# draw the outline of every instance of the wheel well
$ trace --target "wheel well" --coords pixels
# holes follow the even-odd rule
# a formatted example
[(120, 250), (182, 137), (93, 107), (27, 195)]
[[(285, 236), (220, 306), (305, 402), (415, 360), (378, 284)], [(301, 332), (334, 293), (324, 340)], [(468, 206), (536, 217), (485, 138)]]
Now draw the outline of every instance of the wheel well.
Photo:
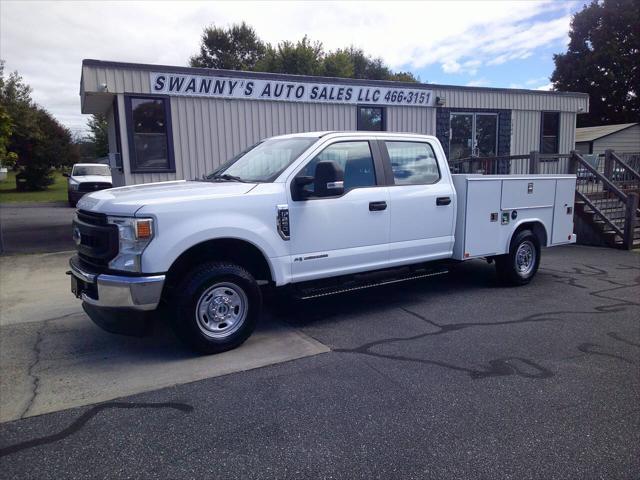
[(269, 264), (261, 250), (251, 243), (239, 239), (227, 238), (206, 241), (193, 246), (184, 252), (174, 261), (167, 274), (167, 286), (173, 286), (178, 282), (182, 275), (194, 266), (209, 261), (223, 260), (234, 263), (244, 268), (252, 274), (256, 280), (273, 281)]
[(520, 231), (528, 229), (532, 231), (537, 238), (539, 242), (541, 247), (545, 247), (547, 244), (547, 234), (546, 230), (544, 226), (541, 222), (537, 221), (523, 223), (517, 227), (513, 234), (511, 238), (513, 239)]

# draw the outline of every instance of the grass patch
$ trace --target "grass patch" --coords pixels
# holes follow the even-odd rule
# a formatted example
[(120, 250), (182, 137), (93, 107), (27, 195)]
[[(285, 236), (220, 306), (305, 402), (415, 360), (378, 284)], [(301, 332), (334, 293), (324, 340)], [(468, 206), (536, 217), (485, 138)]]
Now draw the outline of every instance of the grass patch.
[(40, 191), (16, 192), (15, 172), (9, 171), (6, 179), (0, 182), (0, 203), (33, 202), (46, 202), (67, 201), (67, 179), (59, 172), (54, 172), (54, 183), (45, 190)]

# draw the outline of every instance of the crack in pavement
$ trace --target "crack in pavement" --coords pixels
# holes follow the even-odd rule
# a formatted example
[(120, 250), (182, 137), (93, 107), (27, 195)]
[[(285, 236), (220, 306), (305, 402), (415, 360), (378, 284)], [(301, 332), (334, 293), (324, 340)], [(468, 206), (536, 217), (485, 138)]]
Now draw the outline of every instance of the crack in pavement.
[(42, 326), (38, 330), (36, 334), (36, 340), (33, 347), (34, 359), (27, 369), (27, 377), (31, 379), (32, 387), (29, 398), (27, 401), (25, 406), (19, 416), (20, 419), (24, 418), (30, 411), (34, 403), (39, 392), (40, 382), (40, 376), (34, 372), (41, 359), (41, 345), (44, 338), (44, 331), (47, 327), (49, 321), (44, 321)]
[[(559, 279), (564, 283), (580, 288), (589, 288), (578, 283), (580, 276), (594, 277), (616, 286), (587, 292), (590, 296), (617, 303), (594, 306), (592, 310), (578, 311), (557, 311), (537, 313), (513, 320), (486, 322), (467, 322), (452, 324), (440, 324), (421, 315), (405, 307), (399, 307), (403, 311), (438, 329), (407, 337), (393, 337), (369, 342), (353, 348), (337, 348), (332, 351), (343, 353), (361, 354), (373, 357), (432, 365), (469, 374), (472, 380), (497, 376), (516, 375), (528, 378), (542, 379), (554, 376), (553, 372), (532, 360), (520, 357), (504, 357), (490, 360), (488, 368), (471, 368), (437, 360), (411, 357), (402, 355), (386, 354), (371, 351), (373, 347), (398, 342), (409, 342), (431, 336), (445, 335), (452, 332), (470, 328), (479, 328), (542, 322), (562, 322), (567, 320), (566, 316), (596, 314), (608, 314), (626, 310), (630, 306), (640, 306), (640, 303), (616, 298), (606, 294), (617, 290), (640, 286), (638, 281), (631, 284), (622, 284), (603, 277), (609, 274), (603, 269), (585, 264), (583, 268), (576, 267), (571, 272), (547, 269), (553, 272), (551, 275)], [(611, 354), (595, 351), (591, 348), (598, 345), (585, 343), (576, 347), (584, 353), (608, 356), (629, 362), (626, 358)]]
[(5, 447), (0, 449), (0, 458), (26, 449), (59, 441), (81, 430), (87, 423), (90, 420), (104, 410), (111, 409), (143, 409), (147, 408), (156, 409), (168, 408), (177, 410), (186, 413), (190, 413), (195, 409), (190, 405), (185, 403), (171, 402), (158, 403), (110, 402), (94, 406), (84, 413), (67, 427), (59, 432), (54, 434), (37, 438)]

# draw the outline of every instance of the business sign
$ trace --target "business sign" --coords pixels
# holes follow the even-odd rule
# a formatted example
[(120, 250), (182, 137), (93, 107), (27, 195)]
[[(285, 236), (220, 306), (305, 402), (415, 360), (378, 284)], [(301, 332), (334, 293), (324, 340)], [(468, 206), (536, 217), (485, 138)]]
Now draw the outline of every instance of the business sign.
[(386, 105), (431, 107), (435, 105), (435, 98), (432, 91), (415, 88), (402, 88), (365, 85), (318, 83), (294, 82), (274, 80), (175, 74), (171, 73), (152, 73), (150, 75), (150, 87), (152, 93), (182, 96), (258, 100), (324, 103)]

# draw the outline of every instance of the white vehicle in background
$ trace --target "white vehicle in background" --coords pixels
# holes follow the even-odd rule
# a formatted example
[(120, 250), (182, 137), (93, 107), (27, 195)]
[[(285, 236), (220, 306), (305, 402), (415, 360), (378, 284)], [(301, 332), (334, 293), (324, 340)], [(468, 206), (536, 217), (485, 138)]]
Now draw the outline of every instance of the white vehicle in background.
[(111, 172), (109, 166), (104, 164), (83, 163), (73, 164), (71, 174), (64, 174), (68, 179), (68, 202), (71, 207), (75, 207), (78, 202), (86, 193), (112, 188), (112, 181)]
[(538, 269), (542, 247), (574, 243), (573, 214), (576, 175), (452, 175), (439, 141), (433, 136), (379, 132), (324, 132), (280, 136), (261, 141), (202, 179), (123, 187), (90, 194), (81, 199), (72, 230), (79, 254), (70, 260), (71, 288), (92, 320), (108, 331), (140, 334), (162, 304), (178, 336), (198, 352), (215, 353), (237, 347), (251, 335), (261, 314), (263, 290), (287, 288), (303, 299), (445, 273), (447, 264), (481, 257), (495, 263), (499, 278), (508, 284), (523, 285), (531, 281)]

